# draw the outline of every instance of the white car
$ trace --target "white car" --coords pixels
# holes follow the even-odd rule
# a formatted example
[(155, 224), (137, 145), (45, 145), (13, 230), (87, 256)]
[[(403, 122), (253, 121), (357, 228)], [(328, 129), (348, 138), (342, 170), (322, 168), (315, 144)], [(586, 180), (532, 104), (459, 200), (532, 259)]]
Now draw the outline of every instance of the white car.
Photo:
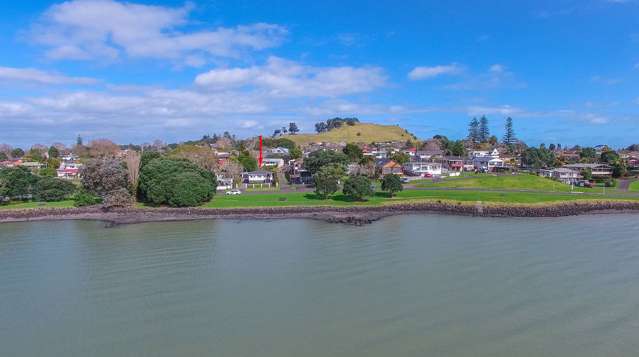
[(238, 189), (231, 189), (233, 190), (226, 191), (225, 195), (240, 195), (243, 193)]

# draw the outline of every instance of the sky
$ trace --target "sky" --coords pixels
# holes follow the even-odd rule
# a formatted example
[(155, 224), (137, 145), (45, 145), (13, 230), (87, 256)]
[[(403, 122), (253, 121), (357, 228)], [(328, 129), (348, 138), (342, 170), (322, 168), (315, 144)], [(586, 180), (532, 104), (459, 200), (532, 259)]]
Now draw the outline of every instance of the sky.
[(228, 131), (243, 137), (272, 134), (273, 130), (295, 121), (303, 132), (311, 132), (316, 122), (335, 117), (356, 117), (365, 122), (400, 125), (423, 139), (439, 134), (458, 139), (466, 136), (468, 120), (475, 116), (487, 116), (492, 134), (502, 137), (505, 117), (513, 117), (516, 135), (530, 145), (545, 143), (624, 146), (639, 142), (639, 0), (465, 1), (322, 1), (236, 0), (216, 1), (84, 0), (56, 1), (33, 0), (0, 2), (0, 143), (26, 147), (33, 144), (74, 143), (78, 134), (86, 141), (107, 137), (119, 143), (177, 142)]

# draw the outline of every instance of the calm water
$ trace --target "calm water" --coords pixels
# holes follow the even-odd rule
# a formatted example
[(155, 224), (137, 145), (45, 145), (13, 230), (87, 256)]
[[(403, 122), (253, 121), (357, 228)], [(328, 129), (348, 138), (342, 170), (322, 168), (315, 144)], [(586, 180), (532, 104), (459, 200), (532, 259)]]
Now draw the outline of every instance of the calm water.
[(209, 221), (181, 223), (156, 223), (107, 228), (100, 222), (59, 222), (0, 224), (0, 356), (368, 356), (637, 356), (639, 349), (639, 215), (609, 215), (548, 219), (494, 219), (442, 216), (409, 216), (389, 218), (369, 226), (355, 227), (302, 220), (262, 222)]

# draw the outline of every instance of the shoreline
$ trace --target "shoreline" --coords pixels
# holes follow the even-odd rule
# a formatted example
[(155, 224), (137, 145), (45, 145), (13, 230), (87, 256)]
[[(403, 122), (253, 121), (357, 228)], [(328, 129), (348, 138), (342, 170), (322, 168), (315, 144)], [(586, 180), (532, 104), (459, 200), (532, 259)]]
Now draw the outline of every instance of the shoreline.
[(110, 225), (130, 224), (150, 222), (183, 221), (217, 219), (250, 220), (293, 219), (313, 219), (333, 223), (341, 223), (355, 225), (369, 224), (385, 217), (404, 214), (429, 213), (482, 217), (559, 217), (589, 214), (616, 213), (639, 213), (639, 202), (625, 201), (604, 201), (570, 202), (547, 204), (470, 203), (434, 201), (434, 202), (407, 203), (377, 206), (331, 207), (327, 206), (231, 208), (127, 208), (105, 211), (98, 207), (64, 208), (37, 208), (0, 210), (0, 223), (63, 220), (92, 220), (103, 221)]

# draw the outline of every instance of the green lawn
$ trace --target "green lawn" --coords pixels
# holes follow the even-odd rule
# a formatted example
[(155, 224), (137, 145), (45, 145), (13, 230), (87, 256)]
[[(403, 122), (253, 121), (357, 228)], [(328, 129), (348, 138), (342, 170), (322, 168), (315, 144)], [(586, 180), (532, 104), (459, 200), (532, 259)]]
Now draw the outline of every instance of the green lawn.
[(639, 192), (639, 181), (635, 181), (631, 183), (629, 187), (629, 191), (634, 192)]
[[(571, 192), (571, 186), (550, 179), (534, 175), (525, 174), (496, 176), (492, 175), (479, 174), (477, 175), (471, 175), (459, 178), (453, 177), (445, 179), (439, 182), (432, 182), (432, 180), (419, 180), (414, 182), (417, 187), (430, 188), (472, 188), (496, 190), (524, 190), (554, 192)], [(591, 189), (574, 187), (574, 191), (593, 192), (601, 192), (601, 189), (595, 188)]]
[(74, 200), (64, 200), (66, 201), (52, 202), (13, 202), (9, 204), (5, 205), (0, 205), (0, 209), (16, 209), (39, 208), (69, 208), (74, 207)]

